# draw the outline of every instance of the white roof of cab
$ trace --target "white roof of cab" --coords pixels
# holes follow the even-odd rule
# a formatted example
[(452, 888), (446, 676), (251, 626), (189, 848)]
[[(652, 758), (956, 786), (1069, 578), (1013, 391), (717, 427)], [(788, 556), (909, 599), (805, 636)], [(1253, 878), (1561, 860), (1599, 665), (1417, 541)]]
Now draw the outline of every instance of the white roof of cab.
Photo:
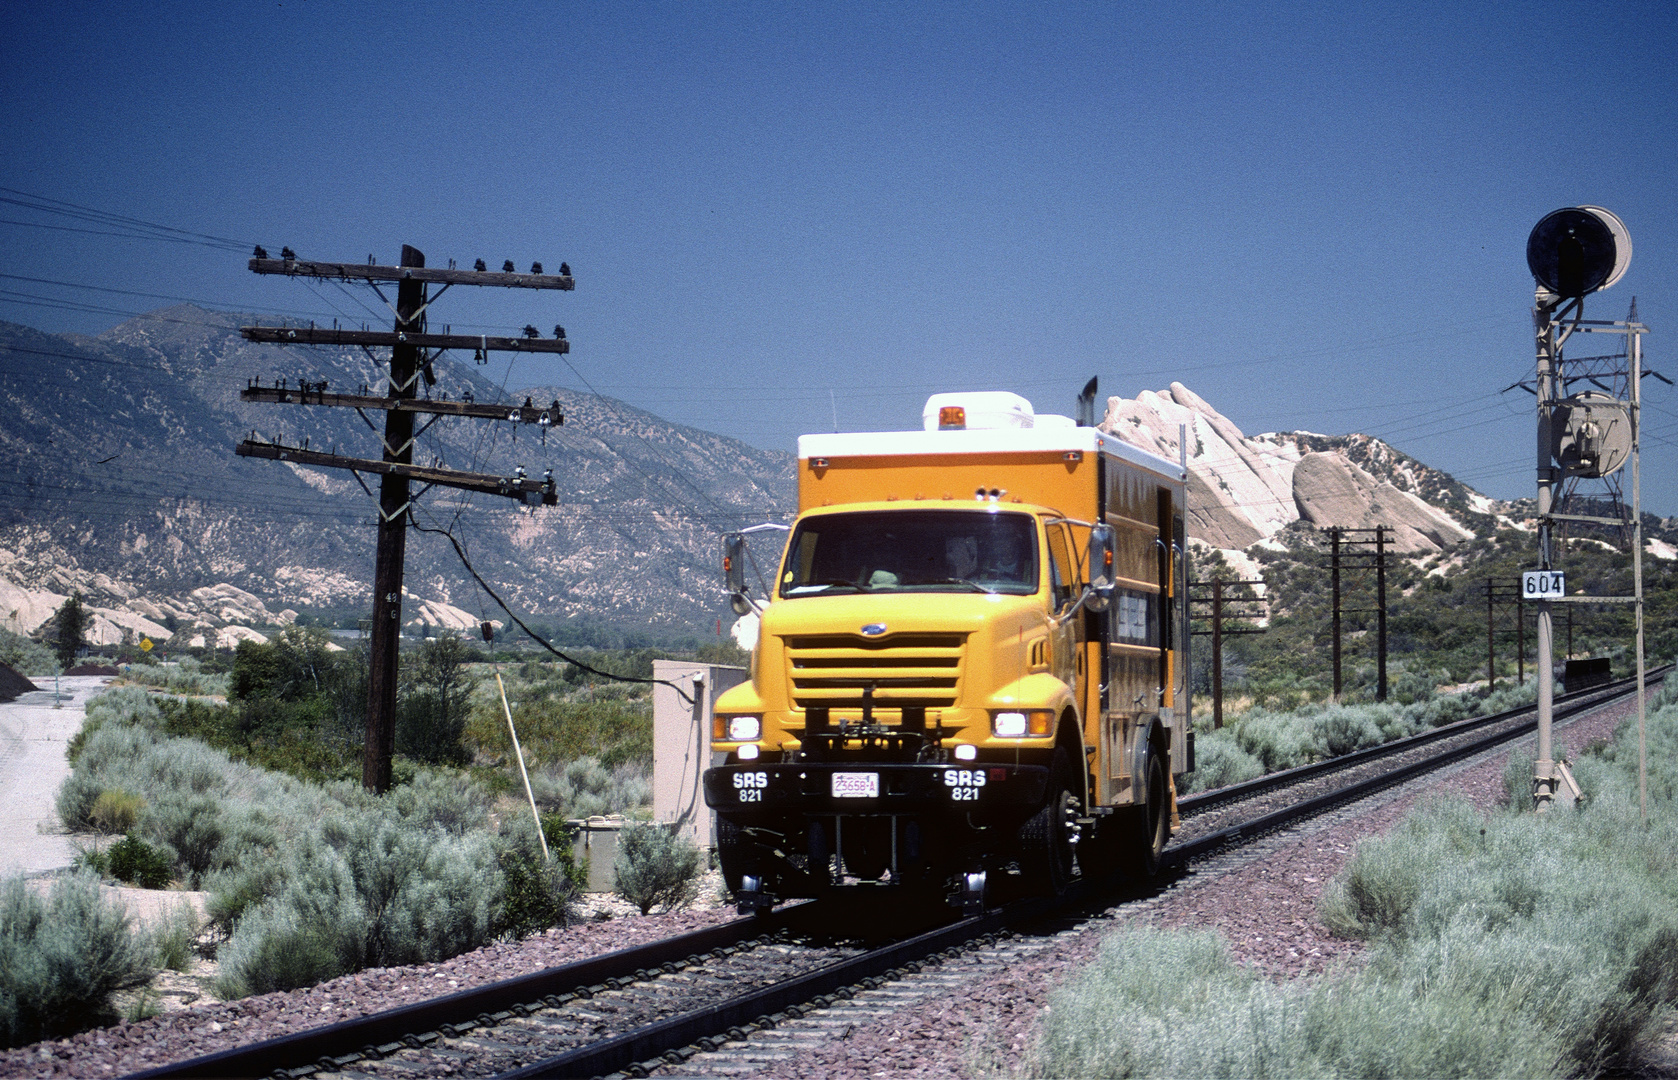
[(1091, 453), (1100, 452), (1182, 482), (1187, 477), (1179, 463), (1148, 452), (1091, 427), (1058, 427), (970, 430), (828, 433), (801, 435), (798, 441), (799, 459), (952, 454), (973, 454), (1078, 450)]

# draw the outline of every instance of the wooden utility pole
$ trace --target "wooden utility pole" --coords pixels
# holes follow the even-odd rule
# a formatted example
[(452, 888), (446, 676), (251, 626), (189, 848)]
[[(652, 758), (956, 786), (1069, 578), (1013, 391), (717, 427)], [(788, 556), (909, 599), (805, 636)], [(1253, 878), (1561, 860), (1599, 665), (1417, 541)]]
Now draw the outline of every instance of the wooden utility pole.
[[(410, 479), (401, 473), (386, 473), (381, 477), (369, 665), (369, 702), (364, 746), (363, 785), (370, 790), (383, 793), (390, 785), (395, 731), (398, 660)], [(400, 401), (413, 399), (418, 366), (418, 348), (404, 339), (407, 332), (414, 330), (423, 306), (423, 284), (410, 278), (399, 281), (394, 330), (400, 341), (391, 347), (389, 398)], [(392, 407), (386, 414), (383, 461), (406, 465), (412, 464), (413, 413)], [(400, 265), (405, 268), (424, 268), (424, 255), (410, 245), (402, 245)]]
[(1341, 528), (1332, 526), (1329, 530), (1331, 545), (1332, 631), (1333, 700), (1337, 703), (1341, 700), (1343, 686), (1342, 677), (1341, 583), (1340, 564)]
[(1386, 571), (1387, 567), (1386, 546), (1387, 526), (1376, 526), (1377, 613), (1378, 684), (1376, 701), (1385, 702), (1388, 696), (1387, 654), (1387, 614)]
[(398, 267), (298, 261), (291, 253), (276, 261), (259, 248), (249, 267), (255, 273), (364, 282), (378, 291), (380, 281), (398, 283), (392, 332), (308, 327), (242, 327), (241, 335), (252, 342), (390, 347), (389, 387), (386, 395), (328, 393), (326, 385), (301, 382), (294, 392), (287, 382), (268, 387), (252, 384), (240, 395), (245, 401), (381, 409), (387, 413), (381, 458), (362, 459), (248, 438), (235, 449), (239, 455), (351, 470), (380, 476), (369, 666), (369, 691), (363, 765), (363, 786), (380, 794), (389, 788), (394, 744), (405, 547), (411, 504), (410, 481), (500, 495), (528, 503), (553, 505), (557, 500), (551, 476), (537, 482), (526, 477), (521, 467), (513, 478), (413, 465), (416, 415), (477, 417), (546, 426), (564, 422), (557, 405), (510, 407), (504, 404), (420, 400), (414, 389), (421, 376), (433, 383), (432, 361), (443, 349), (472, 349), (480, 358), (491, 350), (566, 354), (570, 346), (558, 326), (553, 339), (541, 339), (532, 326), (519, 339), (427, 333), (428, 284), (441, 284), (444, 290), (456, 284), (571, 290), (575, 283), (564, 263), (558, 276), (543, 274), (538, 263), (529, 275), (513, 272), (510, 262), (502, 272), (426, 269), (423, 252), (404, 244)]
[(1219, 578), (1208, 582), (1191, 582), (1189, 600), (1191, 612), (1209, 620), (1210, 630), (1191, 631), (1192, 636), (1210, 636), (1212, 640), (1212, 683), (1214, 728), (1222, 728), (1223, 667), (1222, 662), (1223, 638), (1227, 635), (1265, 634), (1266, 628), (1260, 627), (1227, 628), (1226, 623), (1231, 619), (1246, 622), (1262, 620), (1267, 617), (1267, 602), (1261, 596), (1226, 597), (1226, 586), (1254, 587), (1264, 585), (1263, 580), (1228, 580)]
[(1520, 679), (1524, 682), (1524, 635), (1519, 628), (1524, 625), (1524, 612), (1519, 581), (1500, 583), (1492, 578), (1486, 578), (1487, 615), (1487, 653), (1488, 691), (1495, 690), (1495, 612), (1497, 604), (1507, 604), (1513, 601), (1517, 609), (1517, 630)]
[[(1385, 702), (1388, 692), (1387, 667), (1386, 599), (1387, 535), (1390, 527), (1382, 525), (1371, 529), (1329, 527), (1332, 601), (1331, 627), (1334, 699), (1339, 702), (1342, 694), (1342, 615), (1347, 614), (1367, 614), (1373, 611), (1377, 617), (1377, 700)], [(1341, 569), (1375, 570), (1377, 599), (1375, 609), (1346, 609), (1342, 607)], [(1353, 538), (1368, 534), (1373, 539), (1361, 540)]]

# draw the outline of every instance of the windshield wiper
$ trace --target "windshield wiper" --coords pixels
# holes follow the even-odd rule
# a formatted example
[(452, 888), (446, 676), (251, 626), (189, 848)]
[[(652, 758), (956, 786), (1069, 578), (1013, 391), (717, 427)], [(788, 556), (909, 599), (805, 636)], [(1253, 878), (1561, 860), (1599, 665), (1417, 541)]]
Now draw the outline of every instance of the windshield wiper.
[(807, 590), (823, 590), (839, 588), (844, 588), (859, 591), (867, 591), (867, 587), (848, 580), (836, 579), (805, 582), (790, 586), (785, 591), (785, 595), (800, 594)]
[(981, 584), (966, 578), (951, 577), (931, 579), (916, 579), (902, 583), (909, 586), (946, 584), (968, 586), (971, 590), (989, 595), (994, 594), (995, 590), (987, 588)]

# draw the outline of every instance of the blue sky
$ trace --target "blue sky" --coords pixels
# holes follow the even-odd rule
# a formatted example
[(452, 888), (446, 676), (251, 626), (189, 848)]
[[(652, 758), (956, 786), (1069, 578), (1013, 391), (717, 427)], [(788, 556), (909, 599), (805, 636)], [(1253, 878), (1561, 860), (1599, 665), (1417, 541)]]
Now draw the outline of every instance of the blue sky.
[[(1526, 5), (736, 4), (85, 4), (12, 0), (0, 36), (0, 186), (307, 257), (392, 262), (409, 242), (432, 262), (570, 262), (579, 283), (573, 295), (453, 289), (432, 316), (461, 330), (566, 324), (572, 365), (523, 359), (507, 375), (510, 387), (555, 382), (617, 396), (669, 418), (789, 451), (803, 431), (914, 427), (925, 395), (940, 389), (1012, 389), (1063, 413), (1089, 375), (1124, 397), (1180, 379), (1246, 430), (1367, 431), (1499, 498), (1533, 491), (1533, 399), (1500, 391), (1532, 369), (1526, 234), (1551, 209), (1603, 204), (1626, 220), (1637, 249), (1626, 279), (1587, 304), (1589, 318), (1622, 318), (1637, 295), (1650, 366), (1678, 377), (1666, 340), (1678, 329), (1677, 8), (1669, 4)], [(84, 288), (125, 289), (240, 310), (361, 319), (376, 297), (249, 274), (243, 252), (0, 223), (0, 319), (91, 334), (166, 301)], [(1648, 383), (1644, 476), (1646, 509), (1678, 514), (1678, 392)], [(0, 219), (88, 228), (88, 224), (0, 203)]]

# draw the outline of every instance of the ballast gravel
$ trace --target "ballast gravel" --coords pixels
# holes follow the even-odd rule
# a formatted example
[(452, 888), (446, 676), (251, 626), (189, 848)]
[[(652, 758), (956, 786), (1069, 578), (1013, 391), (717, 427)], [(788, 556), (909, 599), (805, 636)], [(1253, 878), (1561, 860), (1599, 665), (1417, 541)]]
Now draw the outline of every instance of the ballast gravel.
[[(978, 970), (955, 989), (904, 1005), (881, 1020), (838, 1027), (832, 1036), (751, 1074), (767, 1078), (857, 1078), (909, 1073), (928, 1078), (1015, 1074), (1029, 1052), (1052, 993), (1068, 974), (1091, 958), (1106, 933), (1125, 925), (1214, 929), (1225, 935), (1236, 958), (1277, 978), (1324, 971), (1356, 960), (1362, 945), (1330, 935), (1315, 912), (1325, 886), (1345, 864), (1360, 839), (1390, 829), (1421, 797), (1449, 791), (1487, 810), (1502, 803), (1504, 750), (1356, 810), (1338, 812), (1212, 861), (1155, 896), (1058, 935), (1049, 947), (995, 970)], [(515, 943), (496, 944), (439, 964), (368, 970), (302, 990), (223, 1002), (200, 1002), (152, 1019), (84, 1032), (75, 1036), (0, 1052), (0, 1077), (117, 1076), (400, 1006), (719, 923), (734, 917), (728, 908), (578, 923)], [(1611, 736), (1617, 724), (1635, 713), (1635, 703), (1622, 703), (1558, 729), (1558, 738), (1575, 749)]]

